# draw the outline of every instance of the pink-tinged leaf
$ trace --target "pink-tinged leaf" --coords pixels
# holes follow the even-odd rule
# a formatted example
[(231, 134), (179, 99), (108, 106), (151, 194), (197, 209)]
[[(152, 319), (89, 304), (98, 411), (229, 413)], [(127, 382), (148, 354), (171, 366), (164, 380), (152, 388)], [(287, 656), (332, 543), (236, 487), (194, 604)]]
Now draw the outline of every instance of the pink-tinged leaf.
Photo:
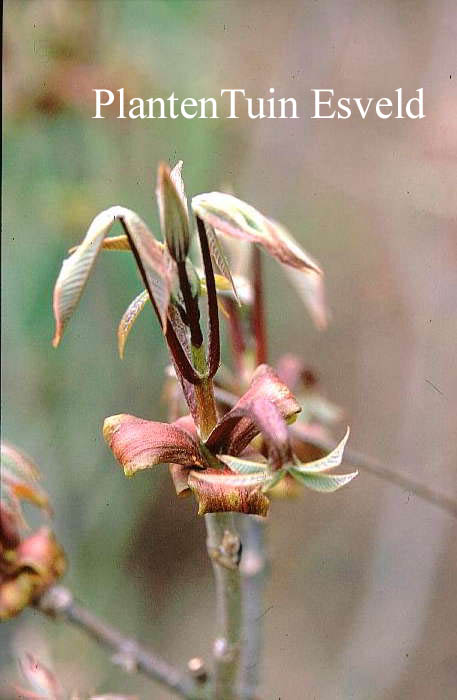
[(23, 569), (35, 572), (38, 577), (35, 593), (53, 583), (64, 574), (67, 566), (65, 554), (50, 529), (46, 527), (42, 527), (31, 535), (21, 541), (15, 553), (14, 565), (17, 571)]
[(223, 276), (229, 283), (238, 304), (241, 305), (240, 299), (238, 295), (227, 258), (221, 244), (213, 227), (209, 224), (205, 224), (209, 247), (212, 261)]
[(7, 467), (2, 467), (2, 479), (3, 485), (8, 494), (19, 501), (27, 501), (45, 510), (49, 513), (52, 512), (47, 494), (34, 482), (27, 482), (13, 474)]
[(170, 473), (177, 496), (181, 498), (186, 497), (190, 495), (190, 488), (188, 482), (188, 476), (191, 468), (174, 463), (169, 464), (169, 469)]
[(16, 511), (8, 506), (2, 501), (0, 501), (0, 550), (2, 546), (8, 549), (13, 549), (20, 543), (20, 528), (23, 522), (18, 517)]
[(149, 294), (147, 290), (144, 290), (132, 301), (123, 315), (118, 327), (117, 335), (118, 339), (118, 349), (121, 359), (123, 359), (125, 346), (126, 342), (134, 323), (143, 309), (149, 299)]
[[(175, 170), (173, 181), (169, 167), (164, 163), (160, 163), (158, 170), (158, 176), (156, 192), (160, 218), (161, 228), (169, 253), (176, 262), (184, 262), (188, 254), (190, 242), (189, 220), (185, 195), (180, 183), (180, 170)], [(174, 180), (178, 182), (180, 192), (176, 186)]]
[(64, 695), (63, 690), (55, 675), (30, 653), (25, 653), (19, 660), (19, 664), (24, 677), (36, 693), (38, 693), (37, 697), (45, 698), (48, 700), (60, 700)]
[(282, 383), (272, 368), (267, 365), (260, 365), (256, 370), (252, 378), (250, 387), (233, 408), (222, 418), (209, 437), (206, 444), (211, 451), (239, 455), (260, 431), (258, 422), (252, 415), (254, 402), (260, 399), (266, 400), (275, 406), (283, 420), (290, 422), (301, 409), (295, 398), (286, 385)]
[(10, 511), (15, 518), (17, 527), (21, 528), (25, 526), (20, 505), (20, 501), (27, 501), (45, 510), (51, 515), (52, 511), (48, 496), (45, 491), (38, 486), (39, 473), (38, 468), (30, 457), (7, 442), (1, 442), (2, 500), (7, 500)]
[(180, 197), (186, 212), (188, 207), (187, 200), (184, 183), (182, 176), (183, 161), (181, 160), (170, 170), (170, 178), (174, 185), (176, 190)]
[(17, 473), (28, 479), (36, 480), (40, 476), (38, 467), (32, 459), (22, 451), (6, 441), (1, 441), (1, 460), (2, 464), (7, 464), (11, 467), (14, 468)]
[(213, 192), (198, 195), (192, 199), (192, 208), (195, 214), (211, 225), (217, 230), (227, 235), (261, 245), (274, 257), (281, 262), (300, 270), (312, 270), (317, 273), (321, 273), (320, 267), (299, 245), (286, 229), (279, 224), (267, 218), (250, 205), (231, 195), (218, 192)]
[(218, 192), (212, 192), (199, 195), (192, 199), (192, 210), (206, 222), (225, 235), (258, 244), (265, 248), (267, 252), (288, 268), (296, 269), (303, 282), (294, 279), (294, 283), (299, 286), (299, 291), (318, 326), (325, 326), (325, 307), (323, 295), (322, 273), (319, 266), (301, 247), (286, 229), (278, 223), (271, 220), (264, 216), (253, 207), (231, 195)]
[(146, 272), (150, 277), (155, 291), (154, 295), (162, 321), (162, 325), (166, 326), (166, 316), (170, 294), (170, 272), (164, 260), (163, 250), (140, 217), (130, 210), (122, 207), (112, 207), (95, 217), (83, 241), (71, 256), (64, 261), (54, 289), (53, 305), (56, 327), (53, 342), (54, 348), (60, 343), (65, 327), (76, 308), (94, 265), (104, 240), (116, 220), (120, 220), (126, 228), (134, 241)]
[(189, 485), (195, 496), (199, 506), (198, 515), (213, 512), (239, 512), (266, 516), (269, 508), (269, 501), (262, 491), (262, 487), (265, 483), (266, 479), (264, 474), (241, 475), (212, 469), (203, 471), (191, 471), (189, 475)]
[(202, 464), (202, 458), (197, 444), (186, 431), (174, 425), (141, 419), (128, 414), (120, 414), (106, 419), (103, 428), (104, 438), (123, 468), (126, 476), (131, 476), (140, 470), (146, 469), (161, 463), (176, 463), (188, 466), (198, 466)]
[(323, 279), (323, 275), (312, 270), (307, 274), (303, 275), (300, 270), (290, 267), (285, 267), (286, 275), (307, 308), (310, 315), (317, 327), (322, 330), (326, 328), (328, 323), (328, 313), (325, 298), (325, 291)]

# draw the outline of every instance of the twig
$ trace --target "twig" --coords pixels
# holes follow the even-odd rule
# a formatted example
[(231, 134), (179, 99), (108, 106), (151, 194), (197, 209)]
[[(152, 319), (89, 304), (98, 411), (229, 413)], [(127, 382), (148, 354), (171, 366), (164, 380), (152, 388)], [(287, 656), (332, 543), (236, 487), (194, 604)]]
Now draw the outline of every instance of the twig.
[(57, 585), (50, 588), (44, 593), (35, 605), (39, 610), (52, 618), (63, 619), (79, 628), (102, 645), (114, 652), (112, 659), (114, 663), (122, 666), (127, 670), (132, 671), (136, 670), (184, 698), (195, 700), (206, 697), (203, 690), (192, 677), (174, 668), (159, 656), (143, 647), (135, 640), (127, 637), (75, 601), (71, 592), (63, 586)]
[[(418, 497), (457, 518), (457, 501), (443, 494), (437, 493), (428, 487), (414, 480), (384, 466), (377, 460), (358, 451), (345, 447), (345, 460), (358, 469), (367, 472), (380, 479), (413, 493)], [(229, 406), (234, 406), (238, 399), (237, 395), (215, 386), (215, 395), (217, 400)], [(305, 441), (327, 452), (334, 448), (334, 444), (327, 440), (320, 439), (314, 436), (307, 436)], [(292, 425), (288, 427), (298, 439), (304, 440), (303, 435), (296, 425)]]
[(264, 593), (267, 575), (267, 561), (265, 541), (265, 520), (256, 516), (243, 516), (243, 554), (240, 568), (242, 579), (243, 602), (242, 647), (240, 682), (242, 700), (253, 700), (256, 696), (256, 692), (261, 674), (262, 636), (264, 608)]
[(217, 616), (218, 636), (214, 643), (214, 659), (215, 663), (214, 682), (214, 697), (218, 700), (233, 700), (237, 697), (236, 686), (240, 652), (241, 624), (241, 598), (240, 575), (238, 567), (241, 547), (239, 538), (235, 531), (233, 513), (210, 513), (205, 516), (207, 531), (207, 541), (208, 553), (212, 561), (216, 583)]

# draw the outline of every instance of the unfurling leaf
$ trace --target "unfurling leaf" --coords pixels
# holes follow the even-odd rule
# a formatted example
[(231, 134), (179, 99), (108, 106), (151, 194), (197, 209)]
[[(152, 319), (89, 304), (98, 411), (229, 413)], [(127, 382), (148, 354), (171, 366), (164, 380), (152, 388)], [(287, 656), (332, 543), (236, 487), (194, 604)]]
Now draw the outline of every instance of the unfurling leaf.
[(123, 207), (115, 206), (97, 215), (90, 226), (84, 240), (70, 257), (63, 262), (54, 290), (53, 305), (56, 327), (53, 342), (55, 348), (60, 342), (66, 325), (76, 308), (94, 265), (105, 238), (116, 220), (122, 221), (137, 248), (138, 254), (154, 293), (154, 299), (159, 311), (163, 328), (165, 327), (170, 294), (170, 272), (164, 258), (163, 249), (139, 216), (132, 211)]
[(343, 474), (331, 475), (319, 473), (307, 473), (291, 467), (288, 472), (300, 483), (307, 488), (320, 492), (333, 492), (350, 482), (358, 473), (357, 471), (349, 474)]
[(174, 425), (141, 419), (127, 414), (120, 414), (106, 419), (103, 428), (104, 438), (123, 468), (126, 476), (132, 476), (138, 471), (163, 463), (175, 463), (193, 466), (202, 464), (202, 457), (196, 443), (186, 431)]
[[(226, 280), (228, 280), (231, 288), (239, 305), (241, 304), (234, 281), (232, 277), (228, 261), (224, 251), (217, 237), (217, 235), (213, 227), (209, 224), (205, 224), (209, 247), (212, 260)], [(216, 283), (216, 289), (217, 287), (217, 281)]]
[(293, 276), (295, 284), (299, 286), (300, 292), (317, 326), (324, 327), (326, 323), (326, 312), (323, 291), (322, 273), (319, 266), (301, 247), (286, 229), (279, 224), (267, 218), (253, 207), (231, 195), (218, 192), (212, 192), (195, 196), (192, 201), (193, 212), (218, 231), (229, 236), (261, 245), (271, 255), (287, 267), (297, 271), (301, 283)]
[[(184, 262), (188, 254), (190, 242), (189, 220), (183, 185), (181, 187), (180, 170), (175, 170), (174, 179), (172, 179), (169, 167), (164, 163), (160, 163), (158, 171), (158, 178), (156, 191), (160, 217), (161, 228), (169, 253), (176, 262)], [(174, 181), (178, 181), (179, 192)]]
[(124, 354), (125, 344), (133, 325), (149, 299), (149, 295), (146, 289), (132, 301), (123, 315), (118, 327), (117, 336), (118, 334), (118, 346), (119, 354), (122, 360)]
[(248, 460), (242, 457), (236, 457), (232, 455), (218, 455), (218, 459), (231, 469), (230, 470), (239, 474), (267, 474), (267, 464), (259, 462)]
[[(277, 408), (279, 413), (286, 422), (293, 421), (301, 409), (295, 398), (285, 384), (281, 381), (272, 368), (264, 364), (258, 367), (252, 377), (250, 387), (233, 408), (224, 415), (207, 440), (207, 447), (211, 450), (236, 455), (240, 455), (250, 442), (260, 431), (259, 422), (255, 414), (254, 402), (260, 399), (269, 401)], [(282, 432), (281, 443), (285, 445), (284, 441), (285, 437)]]
[(184, 183), (182, 176), (183, 161), (181, 160), (176, 163), (176, 165), (170, 170), (170, 178), (175, 186), (176, 190), (180, 197), (184, 207), (186, 211), (188, 206)]
[(265, 474), (242, 475), (212, 470), (198, 471), (193, 470), (189, 474), (189, 485), (195, 496), (199, 506), (198, 515), (214, 512), (225, 512), (229, 511), (266, 516), (269, 508), (269, 500), (262, 492), (262, 486), (265, 482)]
[(350, 428), (348, 427), (345, 435), (338, 445), (329, 453), (325, 456), (319, 459), (306, 463), (298, 463), (293, 466), (295, 470), (306, 474), (319, 473), (338, 467), (342, 462), (344, 450), (350, 433)]

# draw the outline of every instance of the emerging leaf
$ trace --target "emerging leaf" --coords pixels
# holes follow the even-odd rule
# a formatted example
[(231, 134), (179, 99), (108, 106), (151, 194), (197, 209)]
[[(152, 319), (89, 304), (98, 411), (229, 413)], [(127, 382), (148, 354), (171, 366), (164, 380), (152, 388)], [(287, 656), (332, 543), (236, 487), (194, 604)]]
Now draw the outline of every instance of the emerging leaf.
[(323, 472), (337, 467), (341, 464), (345, 447), (350, 433), (350, 428), (348, 427), (345, 435), (338, 445), (327, 455), (319, 459), (306, 463), (298, 463), (294, 465), (294, 470), (307, 474)]
[(68, 259), (64, 260), (54, 290), (53, 306), (56, 326), (53, 342), (54, 348), (60, 343), (65, 327), (76, 308), (94, 265), (105, 238), (116, 220), (122, 221), (134, 241), (140, 258), (154, 292), (154, 298), (160, 314), (163, 328), (165, 328), (170, 294), (170, 271), (163, 253), (163, 248), (156, 240), (140, 217), (131, 210), (117, 206), (104, 211), (95, 217), (82, 243)]
[[(231, 273), (228, 261), (224, 251), (218, 239), (215, 231), (211, 225), (205, 224), (209, 247), (212, 260), (226, 280), (228, 280), (231, 288), (239, 305), (241, 304)], [(216, 288), (217, 286), (217, 280), (216, 282)]]
[(163, 463), (175, 463), (192, 466), (202, 465), (202, 457), (196, 443), (186, 431), (174, 425), (141, 419), (127, 414), (120, 414), (106, 419), (103, 428), (104, 438), (123, 468), (126, 476), (132, 476), (138, 471)]
[(186, 211), (188, 206), (184, 183), (182, 176), (183, 161), (181, 159), (172, 169), (170, 172), (170, 178), (175, 186), (176, 190), (180, 197), (184, 207)]
[[(193, 212), (219, 232), (229, 236), (261, 245), (271, 255), (288, 268), (298, 271), (300, 279), (299, 290), (316, 324), (322, 327), (326, 324), (326, 313), (323, 292), (322, 271), (318, 265), (299, 245), (287, 230), (279, 224), (267, 218), (253, 207), (231, 195), (219, 192), (200, 194), (192, 199)], [(298, 282), (293, 275), (295, 285)]]
[(226, 472), (218, 472), (214, 470), (191, 471), (189, 475), (189, 485), (197, 500), (199, 506), (198, 515), (213, 512), (225, 512), (229, 511), (266, 516), (269, 508), (268, 498), (263, 494), (261, 489), (265, 481), (265, 474), (241, 475)]
[(267, 464), (265, 463), (248, 460), (242, 457), (236, 457), (232, 455), (218, 455), (218, 459), (231, 469), (230, 470), (239, 474), (267, 474)]
[[(161, 163), (158, 170), (157, 197), (162, 232), (171, 255), (176, 262), (184, 262), (188, 254), (190, 241), (189, 221), (183, 186), (179, 167), (174, 173), (174, 180), (171, 176), (169, 167), (165, 163)], [(178, 181), (179, 192), (174, 181)]]
[[(294, 420), (297, 413), (301, 410), (299, 405), (286, 385), (282, 383), (272, 368), (264, 364), (259, 366), (253, 374), (250, 387), (231, 410), (224, 415), (207, 440), (207, 447), (211, 450), (236, 455), (240, 455), (254, 437), (264, 428), (259, 428), (259, 416), (256, 412), (255, 403), (259, 399), (268, 401), (276, 407), (282, 419), (288, 422)], [(287, 450), (287, 438), (281, 427), (280, 450)], [(275, 429), (271, 429), (271, 440)], [(264, 426), (267, 433), (269, 429)]]
[(307, 473), (291, 467), (288, 472), (300, 483), (307, 488), (320, 492), (333, 492), (350, 482), (353, 478), (357, 476), (358, 472), (356, 471), (352, 473), (346, 474), (331, 475), (319, 473)]
[(123, 315), (118, 327), (117, 335), (118, 337), (118, 348), (121, 359), (124, 357), (124, 350), (126, 342), (133, 325), (149, 299), (149, 295), (146, 289), (132, 301)]

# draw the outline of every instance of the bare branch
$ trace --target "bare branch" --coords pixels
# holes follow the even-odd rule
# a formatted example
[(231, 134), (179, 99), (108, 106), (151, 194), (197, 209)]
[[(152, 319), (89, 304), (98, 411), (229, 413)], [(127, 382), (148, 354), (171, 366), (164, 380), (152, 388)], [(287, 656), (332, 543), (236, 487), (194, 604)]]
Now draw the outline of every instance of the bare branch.
[(182, 697), (194, 700), (205, 697), (202, 685), (197, 683), (191, 676), (181, 672), (170, 665), (159, 656), (143, 647), (135, 640), (127, 637), (74, 600), (72, 593), (65, 587), (57, 585), (47, 590), (36, 603), (36, 607), (45, 614), (56, 619), (62, 619), (78, 627), (99, 643), (114, 652), (112, 661), (129, 670), (136, 670), (151, 679), (161, 684)]

